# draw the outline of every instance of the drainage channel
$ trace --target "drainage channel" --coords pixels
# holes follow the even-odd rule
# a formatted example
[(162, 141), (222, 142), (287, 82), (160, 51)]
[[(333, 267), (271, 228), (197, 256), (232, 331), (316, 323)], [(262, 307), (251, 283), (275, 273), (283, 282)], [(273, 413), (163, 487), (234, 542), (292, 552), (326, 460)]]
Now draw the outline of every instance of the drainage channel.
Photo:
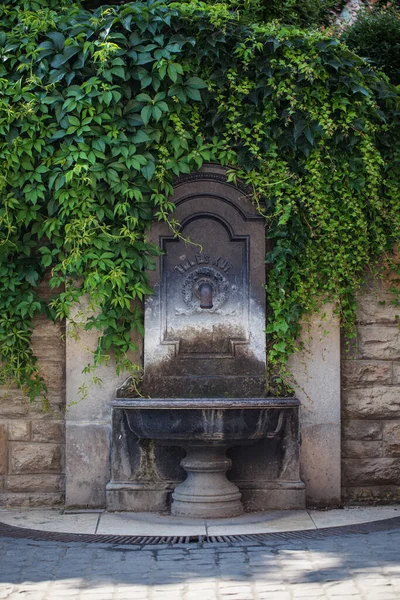
[(0, 522), (0, 536), (17, 539), (26, 539), (38, 541), (49, 541), (53, 542), (94, 544), (98, 543), (105, 544), (138, 546), (142, 548), (149, 546), (160, 545), (166, 547), (172, 547), (178, 545), (196, 545), (205, 547), (222, 544), (235, 545), (258, 545), (269, 544), (275, 541), (307, 540), (318, 539), (326, 537), (356, 534), (366, 534), (383, 531), (400, 529), (400, 516), (387, 519), (366, 523), (309, 530), (252, 534), (230, 535), (157, 536), (88, 534), (64, 533), (23, 528), (6, 524)]

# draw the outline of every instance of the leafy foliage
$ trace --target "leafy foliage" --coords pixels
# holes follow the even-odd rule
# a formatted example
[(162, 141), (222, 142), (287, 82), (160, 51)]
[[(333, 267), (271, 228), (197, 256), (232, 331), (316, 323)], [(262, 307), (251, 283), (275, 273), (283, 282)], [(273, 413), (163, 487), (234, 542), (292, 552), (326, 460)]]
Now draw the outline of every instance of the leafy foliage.
[[(91, 312), (84, 317), (84, 328), (100, 331), (94, 366), (106, 362), (113, 351), (119, 370), (133, 368), (127, 356), (133, 348), (132, 331), (142, 331), (141, 299), (149, 292), (145, 271), (152, 268), (159, 249), (146, 241), (145, 232), (154, 218), (166, 221), (179, 236), (179, 224), (174, 221), (171, 198), (174, 177), (198, 169), (206, 160), (231, 167), (230, 179), (240, 178), (254, 188), (253, 200), (266, 220), (268, 237), (275, 241), (269, 256), (268, 306), (269, 364), (283, 371), (289, 354), (295, 350), (300, 318), (326, 301), (334, 302), (348, 328), (354, 322), (354, 293), (359, 286), (366, 266), (386, 255), (400, 236), (397, 144), (399, 117), (396, 90), (339, 42), (323, 33), (283, 26), (276, 22), (247, 24), (221, 4), (187, 3), (135, 3), (88, 12), (69, 0), (55, 3), (33, 0), (16, 9), (14, 1), (1, 4), (0, 65), (0, 196), (0, 331), (3, 378), (13, 377), (33, 398), (45, 389), (30, 346), (33, 317), (43, 311), (54, 319), (73, 318), (74, 307), (84, 295), (89, 295)], [(52, 289), (64, 286), (48, 304), (37, 297), (36, 285), (50, 269)]]
[[(285, 23), (308, 27), (313, 26), (325, 25), (329, 24), (335, 12), (339, 11), (341, 6), (346, 2), (343, 0), (226, 0), (224, 3), (224, 10), (239, 14), (245, 19), (252, 21), (266, 21), (275, 19)], [(102, 5), (116, 5), (127, 4), (130, 0), (83, 0), (82, 4), (87, 8), (96, 8)], [(216, 4), (211, 0), (204, 0), (204, 2), (199, 2), (199, 6), (209, 4)], [(193, 4), (192, 0), (183, 0), (183, 2), (188, 1)]]
[(400, 85), (400, 14), (399, 9), (389, 8), (387, 9), (375, 10), (371, 12), (363, 11), (354, 24), (348, 28), (343, 36), (349, 47), (361, 56), (370, 60), (372, 64), (383, 71), (391, 80), (396, 85)]

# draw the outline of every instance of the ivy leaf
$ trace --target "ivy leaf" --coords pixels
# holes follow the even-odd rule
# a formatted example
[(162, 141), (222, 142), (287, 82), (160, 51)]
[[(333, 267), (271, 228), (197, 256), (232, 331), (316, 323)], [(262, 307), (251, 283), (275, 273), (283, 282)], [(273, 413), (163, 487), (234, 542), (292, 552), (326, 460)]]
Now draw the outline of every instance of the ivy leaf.
[(208, 87), (208, 86), (201, 78), (197, 77), (191, 77), (186, 81), (185, 85), (191, 88), (197, 89), (203, 89)]
[(154, 162), (150, 161), (146, 164), (146, 165), (142, 167), (141, 171), (147, 181), (151, 180), (154, 174), (155, 170), (155, 166)]
[(29, 268), (24, 272), (24, 276), (27, 282), (31, 284), (32, 286), (36, 286), (38, 282), (39, 278), (39, 273), (35, 270), (31, 268)]
[(47, 34), (47, 38), (48, 36), (53, 42), (56, 49), (60, 51), (64, 49), (65, 43), (65, 39), (64, 35), (59, 32), (52, 32)]
[(295, 141), (297, 141), (299, 137), (303, 134), (305, 126), (305, 120), (301, 117), (296, 119), (295, 120), (294, 133), (294, 137)]
[(141, 111), (141, 117), (144, 124), (145, 125), (147, 125), (151, 117), (153, 107), (150, 105), (146, 105)]
[(139, 93), (135, 98), (137, 102), (144, 102), (148, 103), (152, 102), (152, 98), (147, 94), (143, 93)]
[(142, 143), (149, 142), (150, 140), (150, 138), (146, 132), (142, 130), (138, 130), (132, 139), (133, 143), (137, 144)]
[(369, 97), (370, 95), (369, 91), (365, 88), (357, 84), (352, 84), (351, 87), (352, 91), (355, 93), (359, 92), (364, 95), (364, 96)]
[(92, 148), (101, 152), (104, 152), (105, 150), (105, 142), (101, 139), (98, 138), (94, 140), (92, 144)]
[(67, 46), (64, 50), (62, 54), (60, 54), (56, 55), (51, 63), (52, 67), (57, 69), (64, 64), (71, 58), (75, 55), (80, 51), (80, 48), (76, 46)]
[(197, 90), (199, 89), (191, 88), (187, 88), (186, 91), (187, 96), (192, 100), (201, 101), (201, 96), (199, 91)]
[(50, 266), (52, 262), (52, 258), (50, 254), (48, 254), (43, 256), (41, 261), (43, 266), (45, 267), (49, 267)]
[(55, 70), (50, 71), (49, 82), (51, 84), (56, 83), (62, 80), (66, 74), (68, 72), (64, 69), (59, 70), (53, 69)]
[(176, 83), (179, 74), (183, 75), (183, 70), (180, 64), (176, 63), (170, 63), (167, 68), (168, 75), (173, 82)]

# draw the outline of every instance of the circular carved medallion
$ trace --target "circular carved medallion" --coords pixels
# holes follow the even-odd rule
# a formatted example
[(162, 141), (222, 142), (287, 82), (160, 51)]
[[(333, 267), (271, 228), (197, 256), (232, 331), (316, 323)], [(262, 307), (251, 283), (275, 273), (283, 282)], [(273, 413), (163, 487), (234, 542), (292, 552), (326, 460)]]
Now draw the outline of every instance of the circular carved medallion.
[(213, 307), (210, 309), (205, 309), (210, 312), (215, 312), (228, 300), (230, 285), (227, 279), (217, 270), (210, 267), (198, 267), (189, 274), (184, 281), (182, 287), (182, 291), (183, 299), (190, 312), (196, 312), (204, 309), (200, 309), (199, 286), (203, 283), (209, 283), (213, 289), (212, 300)]

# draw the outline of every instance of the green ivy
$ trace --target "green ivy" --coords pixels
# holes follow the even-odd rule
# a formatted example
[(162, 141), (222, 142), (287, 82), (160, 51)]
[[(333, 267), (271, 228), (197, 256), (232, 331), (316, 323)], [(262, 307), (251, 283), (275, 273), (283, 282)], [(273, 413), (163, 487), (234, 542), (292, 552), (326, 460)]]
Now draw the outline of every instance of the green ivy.
[[(103, 364), (114, 353), (119, 371), (134, 369), (127, 356), (135, 349), (131, 332), (143, 332), (141, 302), (150, 292), (145, 271), (152, 268), (160, 249), (146, 241), (145, 233), (154, 219), (165, 220), (179, 236), (172, 199), (174, 177), (199, 169), (204, 161), (230, 166), (230, 180), (238, 178), (253, 187), (253, 200), (264, 217), (273, 248), (268, 255), (268, 315), (269, 362), (275, 372), (284, 372), (288, 356), (295, 351), (301, 317), (318, 309), (326, 301), (334, 303), (348, 332), (355, 320), (355, 294), (363, 279), (365, 268), (389, 256), (400, 236), (398, 127), (399, 105), (397, 91), (343, 44), (324, 33), (264, 22), (249, 23), (225, 4), (147, 2), (104, 7), (91, 14), (72, 1), (27, 0), (18, 4), (7, 0), (0, 6), (0, 163), (0, 325), (2, 380), (14, 379), (33, 398), (45, 390), (30, 344), (34, 317), (42, 312), (58, 321), (70, 316), (84, 294), (90, 298), (89, 312), (84, 317), (84, 328), (101, 332), (92, 364)], [(48, 303), (39, 298), (36, 286), (50, 270), (54, 296)]]

